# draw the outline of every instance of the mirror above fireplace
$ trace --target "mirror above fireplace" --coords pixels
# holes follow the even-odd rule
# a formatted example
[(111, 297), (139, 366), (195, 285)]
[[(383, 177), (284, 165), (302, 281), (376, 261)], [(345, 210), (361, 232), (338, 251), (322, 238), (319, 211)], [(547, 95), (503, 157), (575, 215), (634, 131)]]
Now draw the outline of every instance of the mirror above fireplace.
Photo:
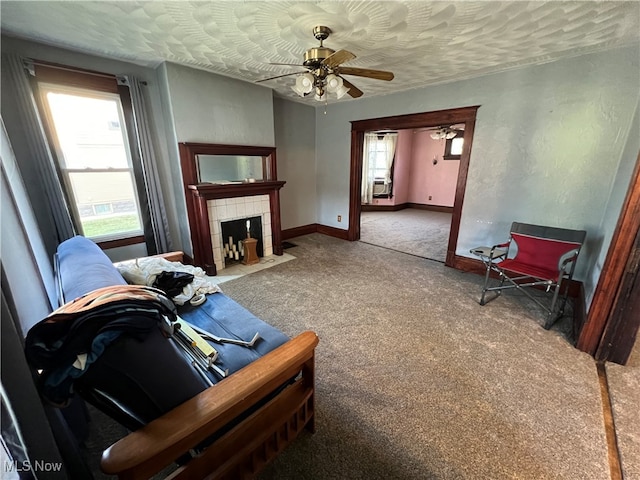
[(216, 155), (201, 154), (196, 155), (199, 183), (209, 183), (222, 184), (234, 182), (241, 182), (264, 181), (269, 179), (268, 157), (259, 156), (229, 155)]
[(206, 183), (222, 184), (231, 183), (246, 183), (258, 181), (267, 181), (276, 179), (275, 147), (263, 147), (236, 145), (206, 144), (195, 143), (180, 143), (181, 153), (181, 167), (185, 182), (192, 185)]

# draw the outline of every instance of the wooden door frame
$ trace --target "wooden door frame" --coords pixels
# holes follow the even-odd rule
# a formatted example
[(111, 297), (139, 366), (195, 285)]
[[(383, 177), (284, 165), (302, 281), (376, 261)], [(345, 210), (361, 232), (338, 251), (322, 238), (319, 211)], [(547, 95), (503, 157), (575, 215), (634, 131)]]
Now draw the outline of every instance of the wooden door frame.
[(628, 356), (623, 350), (625, 345), (619, 344), (604, 345), (611, 339), (612, 332), (630, 332), (637, 331), (640, 318), (627, 320), (622, 316), (616, 314), (624, 299), (623, 292), (630, 279), (625, 282), (625, 274), (635, 260), (634, 250), (633, 246), (640, 228), (640, 153), (636, 163), (622, 208), (594, 294), (588, 313), (587, 320), (578, 333), (577, 348), (595, 356), (599, 349), (601, 358), (595, 357), (599, 360), (626, 360)]
[(610, 318), (607, 322), (599, 345), (595, 355), (596, 360), (604, 360), (618, 363), (623, 365), (627, 363), (637, 339), (637, 335), (640, 324), (640, 284), (640, 230), (636, 236), (632, 252), (613, 307)]
[(445, 265), (453, 267), (457, 257), (455, 253), (459, 231), (461, 214), (464, 197), (477, 110), (479, 105), (459, 108), (363, 120), (352, 121), (351, 144), (349, 215), (348, 241), (360, 240), (361, 201), (361, 189), (363, 158), (364, 135), (366, 131), (389, 129), (396, 130), (432, 127), (461, 123), (465, 124), (463, 148), (459, 166), (452, 218)]

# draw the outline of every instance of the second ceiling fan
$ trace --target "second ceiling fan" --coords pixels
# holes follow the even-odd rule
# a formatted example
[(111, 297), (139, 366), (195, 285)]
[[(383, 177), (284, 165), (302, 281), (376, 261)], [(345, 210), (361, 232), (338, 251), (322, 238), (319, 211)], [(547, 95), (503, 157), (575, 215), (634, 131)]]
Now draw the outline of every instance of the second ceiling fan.
[(362, 96), (363, 92), (343, 77), (343, 75), (350, 75), (388, 81), (392, 80), (394, 76), (393, 72), (363, 68), (345, 67), (341, 65), (356, 58), (354, 54), (346, 50), (335, 51), (323, 45), (323, 41), (327, 39), (331, 32), (330, 28), (325, 26), (316, 26), (313, 30), (314, 37), (320, 41), (320, 46), (308, 49), (304, 55), (304, 60), (302, 64), (271, 63), (274, 65), (279, 65), (299, 67), (304, 67), (308, 71), (301, 71), (272, 77), (258, 81), (257, 83), (297, 74), (296, 84), (292, 88), (297, 94), (303, 97), (313, 93), (317, 100), (325, 100), (327, 93), (335, 93), (338, 99), (347, 94), (354, 98)]

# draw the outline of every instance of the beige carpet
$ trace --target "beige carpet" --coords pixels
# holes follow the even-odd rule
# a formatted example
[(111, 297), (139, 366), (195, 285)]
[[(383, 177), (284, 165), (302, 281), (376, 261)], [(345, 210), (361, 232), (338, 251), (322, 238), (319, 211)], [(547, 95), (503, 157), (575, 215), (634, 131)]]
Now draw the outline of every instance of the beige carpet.
[(397, 211), (383, 211), (361, 212), (361, 241), (425, 258), (445, 262), (450, 229), (451, 217), (450, 213), (439, 212), (410, 208)]
[(572, 347), (558, 328), (548, 332), (540, 327), (544, 317), (521, 298), (507, 295), (482, 308), (477, 302), (481, 277), (458, 272), (436, 263), (359, 242), (346, 242), (315, 234), (295, 239), (297, 260), (225, 284), (225, 292), (268, 322), (292, 336), (308, 328), (318, 332), (321, 341), (317, 350), (317, 434), (305, 434), (286, 450), (264, 473), (261, 479), (428, 479), (507, 479), (603, 479), (610, 478), (597, 374), (593, 359)]
[[(224, 292), (268, 322), (292, 336), (310, 328), (320, 336), (316, 359), (317, 417), (315, 435), (305, 432), (262, 473), (261, 480), (328, 479), (610, 479), (598, 379), (593, 359), (572, 347), (564, 334), (571, 326), (566, 318), (548, 332), (541, 328), (544, 315), (523, 297), (507, 294), (482, 308), (477, 302), (482, 277), (453, 270), (438, 263), (359, 242), (348, 242), (317, 234), (294, 238), (295, 247), (287, 251), (297, 259), (223, 284)], [(638, 403), (627, 402), (625, 410), (628, 440), (621, 442), (627, 458), (637, 456), (638, 425), (633, 419)], [(633, 479), (638, 465), (631, 461), (625, 469)]]
[(606, 368), (618, 441), (618, 448), (620, 453), (623, 472), (625, 480), (640, 480), (640, 342), (636, 342), (634, 349), (626, 366), (619, 365), (612, 363), (607, 363)]

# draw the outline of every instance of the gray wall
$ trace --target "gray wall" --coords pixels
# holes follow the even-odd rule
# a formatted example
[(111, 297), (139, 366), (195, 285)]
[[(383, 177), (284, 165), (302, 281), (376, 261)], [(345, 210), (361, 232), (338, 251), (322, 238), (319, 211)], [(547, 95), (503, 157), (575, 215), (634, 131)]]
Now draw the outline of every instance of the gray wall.
[(272, 93), (269, 88), (170, 63), (166, 63), (167, 84), (171, 101), (173, 117), (178, 142), (194, 142), (222, 144), (264, 146), (275, 147)]
[(282, 228), (286, 229), (316, 223), (316, 170), (315, 109), (311, 106), (274, 97), (275, 137), (277, 152), (278, 179), (287, 182), (280, 193), (281, 203)]
[[(640, 152), (640, 102), (636, 105), (635, 114), (627, 132), (627, 141), (619, 163), (608, 201), (605, 209), (600, 227), (602, 234), (602, 244), (596, 261), (591, 263), (588, 276), (589, 280), (588, 284), (594, 287), (587, 292), (587, 304), (591, 303), (592, 297), (606, 258), (609, 253), (609, 246), (630, 184), (630, 180)], [(621, 134), (624, 138), (625, 132), (621, 130)], [(636, 84), (640, 86), (640, 78)]]
[[(608, 204), (639, 96), (639, 50), (637, 46), (592, 54), (463, 81), (424, 88), (396, 94), (330, 105), (326, 116), (321, 108), (316, 108), (317, 182), (317, 214), (319, 223), (345, 229), (347, 224), (338, 224), (335, 216), (347, 213), (349, 189), (350, 121), (401, 114), (423, 112), (474, 105), (479, 106), (456, 254), (470, 256), (469, 249), (477, 245), (496, 243), (505, 239), (512, 220), (524, 222), (587, 229), (588, 243), (578, 266), (577, 277), (586, 281), (587, 293), (593, 290), (593, 278), (587, 278), (588, 267), (597, 261), (609, 225), (602, 222)], [(613, 215), (620, 205), (611, 204), (608, 215)]]

